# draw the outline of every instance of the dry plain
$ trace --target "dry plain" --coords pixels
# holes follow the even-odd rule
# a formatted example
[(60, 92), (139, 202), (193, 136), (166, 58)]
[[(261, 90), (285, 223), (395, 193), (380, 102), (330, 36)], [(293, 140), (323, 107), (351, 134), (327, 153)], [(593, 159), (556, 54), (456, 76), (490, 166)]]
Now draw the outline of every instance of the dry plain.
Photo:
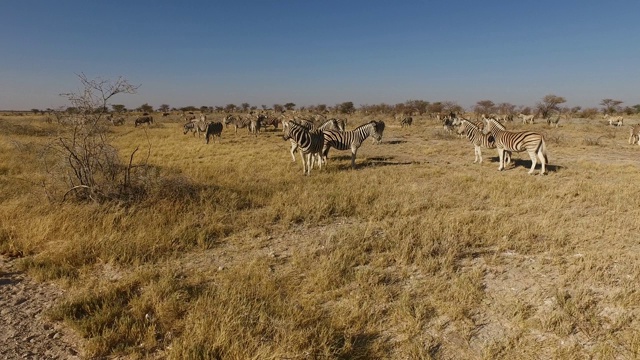
[[(132, 122), (109, 128), (108, 137), (126, 163), (136, 147), (133, 163), (148, 165), (133, 174), (141, 185), (140, 196), (128, 201), (93, 203), (48, 201), (46, 190), (51, 176), (43, 165), (47, 144), (56, 137), (58, 124), (47, 124), (38, 116), (0, 116), (0, 251), (4, 258), (0, 290), (5, 294), (14, 274), (26, 274), (31, 281), (60, 289), (56, 296), (43, 292), (43, 318), (55, 328), (63, 327), (81, 357), (267, 359), (628, 359), (640, 357), (640, 246), (639, 145), (628, 145), (628, 127), (611, 127), (602, 119), (570, 119), (553, 128), (544, 123), (529, 125), (506, 123), (508, 129), (531, 129), (545, 133), (550, 163), (547, 176), (527, 176), (530, 160), (524, 153), (514, 155), (515, 166), (498, 173), (496, 151), (483, 149), (484, 163), (473, 164), (473, 146), (465, 139), (445, 132), (436, 120), (415, 116), (413, 126), (404, 129), (390, 116), (350, 116), (348, 129), (372, 119), (383, 119), (387, 125), (382, 143), (374, 144), (368, 139), (358, 152), (355, 171), (350, 169), (350, 154), (331, 150), (328, 166), (303, 177), (300, 159), (293, 164), (280, 131), (270, 129), (257, 137), (225, 128), (221, 141), (206, 145), (204, 139), (183, 134), (178, 119), (160, 119), (155, 125), (134, 128)], [(17, 337), (17, 343), (27, 349), (29, 337)], [(2, 305), (19, 309), (18, 301)]]

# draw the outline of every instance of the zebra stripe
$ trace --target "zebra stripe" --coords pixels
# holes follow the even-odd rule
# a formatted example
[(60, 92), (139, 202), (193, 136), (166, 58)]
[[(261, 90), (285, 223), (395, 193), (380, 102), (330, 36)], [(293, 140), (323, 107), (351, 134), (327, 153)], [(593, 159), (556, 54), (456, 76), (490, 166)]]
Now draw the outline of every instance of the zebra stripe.
[(493, 135), (495, 139), (495, 143), (500, 160), (499, 171), (504, 170), (504, 160), (506, 151), (511, 151), (520, 152), (527, 151), (532, 161), (532, 165), (529, 174), (533, 174), (538, 158), (541, 163), (541, 168), (540, 175), (546, 174), (546, 164), (548, 161), (546, 150), (546, 146), (543, 135), (539, 133), (530, 131), (522, 131), (516, 132), (510, 131), (506, 131), (503, 125), (493, 119), (486, 119), (487, 125), (486, 133)]
[[(284, 140), (291, 140), (296, 143), (296, 148), (300, 150), (300, 154), (303, 166), (303, 174), (310, 175), (311, 168), (313, 167), (314, 158), (317, 158), (318, 163), (320, 170), (322, 167), (322, 160), (321, 156), (324, 143), (323, 131), (309, 131), (303, 126), (293, 122), (284, 122), (283, 125), (284, 132), (283, 137)], [(292, 157), (294, 150), (292, 147)]]
[(235, 133), (237, 134), (238, 127), (239, 128), (243, 128), (247, 127), (251, 132), (250, 124), (251, 126), (251, 120), (250, 118), (246, 118), (239, 116), (235, 116), (231, 114), (230, 114), (225, 117), (224, 122), (227, 128), (230, 124), (234, 125), (235, 129)]
[[(473, 163), (478, 163), (476, 162), (482, 163), (483, 159), (482, 158), (481, 148), (483, 147), (488, 149), (492, 149), (496, 148), (495, 139), (493, 135), (489, 134), (484, 134), (477, 125), (465, 119), (463, 119), (459, 128), (457, 132), (460, 135), (465, 134), (467, 138), (474, 146), (474, 150), (475, 158)], [(507, 163), (511, 163), (511, 153), (507, 151)]]
[(413, 120), (411, 116), (410, 116), (403, 118), (401, 121), (401, 127), (410, 126), (412, 125), (412, 122)]
[(355, 168), (355, 159), (357, 151), (367, 137), (371, 136), (375, 141), (380, 142), (382, 138), (385, 125), (383, 121), (373, 121), (362, 125), (353, 130), (341, 132), (334, 130), (330, 130), (324, 131), (324, 147), (322, 151), (322, 156), (325, 162), (329, 151), (332, 147), (338, 150), (351, 150), (352, 155), (351, 160), (352, 169)]
[(197, 122), (191, 121), (185, 124), (184, 125), (184, 134), (186, 134), (190, 131), (193, 132), (194, 137), (197, 131), (198, 137), (200, 137), (200, 134), (206, 131), (207, 124), (202, 122)]

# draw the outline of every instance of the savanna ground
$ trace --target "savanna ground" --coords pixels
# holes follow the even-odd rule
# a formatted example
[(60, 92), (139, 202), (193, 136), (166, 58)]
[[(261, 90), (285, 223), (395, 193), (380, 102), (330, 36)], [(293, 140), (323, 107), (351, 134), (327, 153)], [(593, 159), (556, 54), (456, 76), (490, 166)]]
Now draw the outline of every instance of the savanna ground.
[[(42, 285), (33, 289), (55, 288), (39, 297), (49, 302), (42, 312), (42, 342), (59, 333), (72, 344), (46, 356), (34, 348), (33, 358), (79, 356), (88, 358), (353, 359), (628, 359), (640, 357), (640, 255), (639, 145), (627, 145), (628, 127), (612, 128), (603, 120), (572, 119), (556, 129), (543, 124), (506, 123), (508, 129), (533, 129), (545, 133), (550, 163), (547, 176), (527, 176), (530, 160), (524, 153), (514, 155), (515, 166), (499, 173), (495, 150), (483, 150), (484, 164), (473, 164), (473, 147), (466, 139), (445, 133), (435, 120), (414, 116), (414, 126), (402, 129), (394, 119), (381, 117), (388, 124), (381, 145), (367, 140), (358, 153), (356, 170), (350, 170), (350, 153), (331, 150), (329, 166), (305, 178), (299, 158), (293, 164), (280, 131), (269, 130), (257, 137), (225, 128), (221, 141), (206, 146), (203, 139), (181, 134), (181, 123), (161, 119), (156, 125), (134, 128), (131, 122), (110, 129), (109, 138), (127, 160), (137, 146), (134, 164), (148, 157), (149, 170), (138, 174), (146, 185), (144, 196), (129, 202), (84, 203), (48, 201), (42, 184), (49, 179), (41, 164), (43, 149), (58, 127), (35, 117), (4, 116), (0, 120), (0, 251), (4, 257), (0, 293), (5, 298), (8, 287), (33, 279)], [(16, 347), (29, 348), (31, 337), (15, 336)], [(25, 302), (14, 301), (2, 306), (17, 312)], [(349, 129), (371, 118), (352, 117)]]

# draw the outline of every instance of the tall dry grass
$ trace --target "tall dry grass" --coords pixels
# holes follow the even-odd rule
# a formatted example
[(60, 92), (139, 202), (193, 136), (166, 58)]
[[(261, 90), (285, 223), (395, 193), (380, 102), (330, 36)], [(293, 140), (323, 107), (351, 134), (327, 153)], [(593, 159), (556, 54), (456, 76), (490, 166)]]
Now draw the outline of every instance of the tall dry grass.
[[(332, 150), (327, 167), (303, 177), (301, 162), (291, 163), (288, 141), (283, 141), (280, 132), (269, 131), (257, 137), (224, 129), (221, 143), (204, 145), (204, 139), (182, 134), (179, 123), (167, 121), (147, 128), (113, 127), (112, 140), (124, 156), (150, 141), (149, 170), (141, 175), (145, 195), (135, 201), (95, 204), (47, 202), (41, 183), (47, 179), (39, 164), (42, 146), (55, 126), (37, 118), (4, 118), (0, 120), (0, 204), (0, 253), (18, 257), (22, 268), (41, 280), (58, 282), (69, 288), (68, 297), (49, 314), (72, 327), (87, 339), (86, 356), (267, 359), (302, 358), (368, 359), (373, 358), (477, 358), (638, 358), (640, 345), (637, 281), (640, 275), (637, 237), (640, 221), (638, 147), (627, 145), (628, 129), (612, 129), (597, 121), (560, 122), (558, 129), (542, 124), (528, 125), (546, 134), (551, 167), (548, 176), (528, 176), (528, 155), (514, 155), (515, 167), (498, 173), (495, 150), (485, 150), (485, 163), (473, 164), (473, 146), (464, 139), (445, 133), (435, 121), (415, 117), (413, 127), (403, 129), (389, 118), (382, 145), (373, 145), (368, 139), (357, 154), (357, 170), (350, 170), (350, 153)], [(350, 119), (351, 128), (370, 118)], [(584, 143), (586, 138), (599, 139), (597, 144)], [(510, 128), (525, 128), (520, 124), (506, 124)]]

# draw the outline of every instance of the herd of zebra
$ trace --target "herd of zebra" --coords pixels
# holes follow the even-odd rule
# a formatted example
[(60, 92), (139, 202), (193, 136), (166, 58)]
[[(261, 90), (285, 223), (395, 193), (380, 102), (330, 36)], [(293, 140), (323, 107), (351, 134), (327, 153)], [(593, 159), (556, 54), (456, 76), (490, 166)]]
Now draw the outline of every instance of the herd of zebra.
[[(314, 165), (321, 169), (327, 160), (329, 150), (333, 148), (340, 150), (351, 150), (351, 167), (355, 168), (355, 159), (358, 149), (366, 138), (372, 137), (376, 143), (381, 141), (385, 127), (384, 121), (371, 121), (350, 131), (345, 128), (346, 120), (333, 118), (327, 120), (322, 116), (310, 119), (291, 117), (287, 118), (283, 115), (277, 116), (251, 113), (247, 115), (227, 115), (219, 122), (214, 121), (206, 122), (206, 115), (185, 117), (184, 134), (191, 132), (199, 137), (204, 133), (207, 145), (212, 137), (220, 138), (224, 127), (233, 126), (236, 134), (239, 128), (247, 128), (249, 133), (257, 136), (261, 130), (271, 126), (277, 130), (282, 123), (283, 138), (291, 142), (290, 155), (295, 163), (295, 153), (299, 151), (303, 167), (303, 174), (309, 175)], [(480, 121), (468, 120), (453, 113), (438, 117), (447, 133), (456, 129), (458, 134), (467, 138), (474, 146), (475, 163), (482, 163), (482, 148), (497, 149), (499, 160), (498, 170), (504, 170), (505, 166), (511, 163), (511, 152), (527, 152), (532, 162), (529, 174), (533, 174), (539, 161), (540, 164), (540, 175), (545, 175), (548, 162), (547, 150), (544, 136), (538, 132), (526, 130), (522, 131), (508, 131), (503, 124), (510, 119), (499, 119), (495, 116), (483, 116)], [(640, 124), (630, 128), (629, 144), (640, 144)], [(413, 125), (413, 118), (409, 116), (398, 118), (401, 128)], [(620, 126), (622, 119), (617, 117), (606, 117), (612, 126)], [(557, 116), (546, 120), (549, 125), (557, 127), (561, 116)], [(517, 115), (525, 123), (533, 123), (533, 115)]]
[(184, 117), (186, 121), (183, 126), (184, 134), (191, 132), (199, 137), (204, 133), (207, 145), (211, 136), (216, 136), (220, 137), (223, 127), (233, 126), (236, 134), (239, 128), (247, 128), (249, 133), (257, 136), (262, 129), (272, 126), (276, 129), (282, 124), (283, 139), (291, 141), (290, 155), (295, 163), (295, 153), (299, 152), (302, 162), (304, 175), (309, 175), (315, 163), (321, 169), (326, 162), (330, 148), (338, 150), (351, 150), (351, 166), (355, 169), (355, 158), (358, 150), (364, 140), (370, 136), (374, 139), (374, 143), (380, 143), (386, 124), (382, 121), (371, 121), (352, 130), (346, 130), (346, 119), (331, 118), (327, 120), (322, 115), (311, 118), (302, 118), (264, 115), (251, 113), (247, 115), (236, 115), (230, 114), (224, 117), (222, 122), (206, 121), (206, 115)]

